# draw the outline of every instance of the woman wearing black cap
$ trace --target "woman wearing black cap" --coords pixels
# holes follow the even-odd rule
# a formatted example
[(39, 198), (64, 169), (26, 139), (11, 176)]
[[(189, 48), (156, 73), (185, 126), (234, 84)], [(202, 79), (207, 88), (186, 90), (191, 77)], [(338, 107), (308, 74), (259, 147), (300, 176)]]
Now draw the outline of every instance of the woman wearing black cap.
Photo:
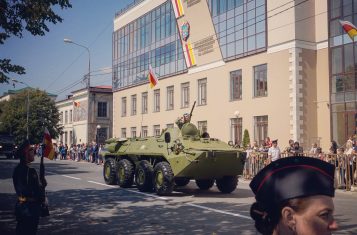
[(39, 221), (40, 214), (41, 208), (41, 204), (44, 200), (43, 195), (43, 187), (40, 183), (38, 175), (35, 169), (30, 167), (30, 163), (34, 161), (34, 149), (30, 145), (28, 141), (26, 141), (18, 148), (17, 154), (20, 159), (20, 163), (15, 167), (13, 174), (13, 182), (18, 199), (16, 204), (15, 211), (17, 223), (16, 230), (16, 234), (36, 234)]
[(300, 235), (322, 235), (329, 234), (338, 228), (337, 224), (333, 216), (334, 208), (332, 199), (334, 196), (334, 166), (328, 163), (315, 158), (303, 157), (286, 157), (278, 160), (270, 164), (260, 171), (253, 179), (250, 186), (255, 195), (256, 201), (251, 207), (251, 216), (255, 221), (255, 226), (259, 232), (265, 235), (269, 234), (278, 235), (282, 234), (285, 235), (295, 234)]

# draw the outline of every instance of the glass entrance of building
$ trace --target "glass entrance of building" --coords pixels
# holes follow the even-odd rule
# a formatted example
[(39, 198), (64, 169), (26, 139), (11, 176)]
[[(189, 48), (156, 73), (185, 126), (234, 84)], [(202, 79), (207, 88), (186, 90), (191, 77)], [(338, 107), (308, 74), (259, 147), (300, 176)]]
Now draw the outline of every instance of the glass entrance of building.
[(357, 134), (357, 110), (353, 110), (355, 111), (336, 112), (332, 113), (332, 132), (333, 139), (331, 140), (335, 140), (338, 144), (340, 146), (344, 145), (349, 137)]

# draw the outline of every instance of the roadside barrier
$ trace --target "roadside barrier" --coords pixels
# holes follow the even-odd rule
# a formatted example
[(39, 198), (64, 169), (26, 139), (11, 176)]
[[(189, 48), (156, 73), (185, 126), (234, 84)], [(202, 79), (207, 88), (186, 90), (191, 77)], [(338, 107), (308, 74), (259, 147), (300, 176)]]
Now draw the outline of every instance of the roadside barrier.
[[(308, 153), (301, 153), (297, 156), (306, 157), (311, 157), (318, 158), (331, 164), (335, 165), (335, 189), (342, 189), (348, 191), (357, 191), (357, 155), (351, 154), (325, 154), (321, 153), (316, 155), (312, 155)], [(243, 174), (243, 178), (247, 180), (251, 179), (263, 168), (267, 165), (271, 163), (271, 159), (269, 157), (267, 152), (257, 152), (247, 151), (247, 156), (244, 168)], [(282, 153), (280, 157), (285, 157), (296, 156), (296, 154)]]

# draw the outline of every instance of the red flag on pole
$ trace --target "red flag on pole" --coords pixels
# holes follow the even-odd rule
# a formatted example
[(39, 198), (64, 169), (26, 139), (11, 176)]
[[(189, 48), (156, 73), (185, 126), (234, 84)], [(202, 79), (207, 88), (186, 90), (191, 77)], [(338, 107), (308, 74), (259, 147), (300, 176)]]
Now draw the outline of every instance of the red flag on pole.
[(52, 142), (52, 139), (48, 130), (46, 126), (45, 129), (44, 136), (43, 141), (43, 142), (45, 145), (43, 152), (43, 156), (51, 160), (53, 160), (54, 156), (54, 150)]
[(158, 82), (158, 81), (157, 77), (156, 77), (154, 72), (150, 64), (149, 66), (149, 70), (148, 79), (150, 84), (150, 88), (151, 88), (155, 87)]
[(354, 37), (357, 36), (357, 30), (356, 26), (352, 24), (352, 23), (348, 21), (344, 21), (340, 20), (340, 24), (341, 24), (344, 30), (349, 36), (352, 39), (350, 40), (354, 40)]

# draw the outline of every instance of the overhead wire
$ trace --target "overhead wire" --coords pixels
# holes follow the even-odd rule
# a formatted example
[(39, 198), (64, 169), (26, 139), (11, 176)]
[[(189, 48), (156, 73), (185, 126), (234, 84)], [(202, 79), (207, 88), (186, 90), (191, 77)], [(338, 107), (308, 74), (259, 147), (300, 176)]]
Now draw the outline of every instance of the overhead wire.
[[(48, 89), (62, 76), (63, 76), (64, 73), (68, 71), (68, 70), (85, 52), (82, 52), (79, 56), (75, 58), (75, 59), (70, 65), (66, 67), (66, 69), (62, 72), (61, 73), (47, 88)], [(103, 34), (112, 23), (112, 22), (106, 26), (97, 36), (94, 41), (89, 45), (91, 45)], [(275, 8), (268, 11), (267, 13), (273, 11), (282, 7), (295, 1), (293, 0), (292, 0)], [(251, 0), (247, 2), (244, 4), (248, 4), (248, 3), (253, 1), (255, 0)], [(92, 72), (94, 72), (95, 71), (90, 71), (91, 73), (91, 76), (95, 76), (97, 75), (92, 75)], [(68, 87), (71, 87), (71, 85), (68, 85)], [(261, 15), (263, 15), (266, 13), (264, 12), (265, 13)], [(242, 25), (244, 23), (243, 21)], [(307, 1), (309, 0), (304, 0)], [(168, 51), (167, 53), (169, 53)], [(137, 67), (139, 67), (138, 65)], [(177, 57), (177, 54), (176, 55)]]
[[(86, 53), (84, 50), (83, 52), (78, 55), (61, 73), (51, 82), (47, 88), (47, 90), (55, 84), (63, 75), (64, 74), (72, 67), (74, 63), (78, 61), (78, 60), (82, 55)], [(106, 25), (97, 35), (95, 39), (89, 44), (88, 48), (90, 48), (104, 33), (109, 27), (110, 26), (112, 25), (112, 21)]]
[[(243, 23), (238, 24), (234, 24), (232, 27), (226, 28), (226, 31), (233, 28), (243, 24), (247, 24), (240, 30), (243, 30), (254, 24), (265, 21), (270, 18), (280, 14), (298, 6), (310, 0), (304, 0), (302, 1), (282, 10), (273, 14), (268, 16), (268, 13), (270, 13), (282, 7), (295, 2), (296, 1), (290, 1), (277, 7), (264, 12), (264, 13), (255, 16), (257, 19), (257, 17), (267, 15), (264, 19), (260, 20), (248, 25), (246, 21), (241, 22)], [(268, 30), (266, 28), (265, 32), (269, 32), (277, 29), (285, 27), (292, 24), (312, 18), (322, 14), (326, 14), (327, 12), (328, 11), (324, 11), (317, 14), (316, 14), (303, 18), (296, 20), (293, 22), (282, 25), (275, 28), (272, 28)], [(153, 58), (157, 59), (157, 57), (166, 57), (168, 53), (170, 57), (175, 56), (176, 59), (178, 54), (183, 54), (182, 51), (177, 51), (176, 53), (172, 53), (169, 51), (160, 54), (157, 56), (153, 57), (149, 57), (150, 59)], [(211, 35), (207, 36), (207, 38), (212, 36), (215, 37), (215, 40), (219, 40), (223, 37), (226, 37), (230, 35), (236, 33), (233, 31), (232, 33), (226, 34), (223, 36), (218, 36), (218, 33)], [(122, 69), (120, 70), (132, 70), (141, 67), (141, 65), (127, 67), (121, 65)], [(114, 72), (112, 70), (112, 72), (93, 74), (91, 72), (91, 77), (92, 77), (111, 74)], [(214, 49), (221, 48), (220, 44), (219, 46), (214, 47)], [(144, 63), (144, 66), (150, 64), (148, 63)], [(199, 41), (194, 41), (193, 44), (197, 43)], [(340, 7), (340, 6), (337, 7), (333, 9), (341, 8)], [(255, 0), (251, 0), (246, 3), (253, 1)], [(98, 71), (103, 71), (103, 69), (101, 70), (95, 70)], [(148, 46), (152, 45), (153, 44), (149, 44)], [(174, 42), (178, 40), (173, 41)], [(195, 47), (192, 48), (195, 49)], [(138, 55), (137, 58), (139, 57)], [(219, 61), (221, 60), (216, 60)], [(135, 63), (138, 64), (140, 63)]]

